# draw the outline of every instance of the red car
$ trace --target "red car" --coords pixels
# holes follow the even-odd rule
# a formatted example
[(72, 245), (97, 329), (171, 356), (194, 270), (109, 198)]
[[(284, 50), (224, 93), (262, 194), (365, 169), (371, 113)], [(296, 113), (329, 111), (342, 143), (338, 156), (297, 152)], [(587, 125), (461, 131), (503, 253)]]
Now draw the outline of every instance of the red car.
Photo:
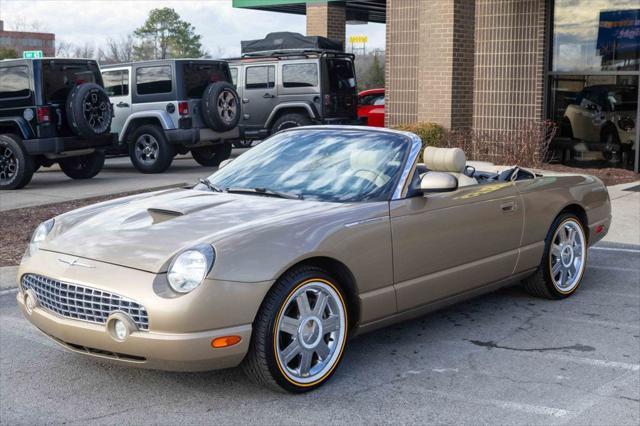
[(363, 91), (358, 94), (358, 108), (357, 113), (360, 124), (377, 127), (384, 127), (384, 116), (385, 94), (385, 89), (372, 89)]

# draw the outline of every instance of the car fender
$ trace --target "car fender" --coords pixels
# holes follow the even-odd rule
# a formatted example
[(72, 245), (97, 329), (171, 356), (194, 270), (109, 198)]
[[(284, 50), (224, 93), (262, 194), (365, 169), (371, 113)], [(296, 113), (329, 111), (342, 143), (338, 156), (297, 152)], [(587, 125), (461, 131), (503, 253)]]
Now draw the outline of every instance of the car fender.
[(24, 139), (30, 139), (32, 134), (30, 126), (26, 120), (22, 117), (16, 116), (12, 116), (10, 117), (6, 117), (0, 118), (0, 125), (4, 124), (8, 124), (12, 126), (16, 126), (19, 132), (19, 136)]
[(159, 110), (153, 110), (149, 111), (141, 111), (133, 113), (127, 118), (119, 135), (119, 142), (123, 142), (126, 138), (128, 132), (136, 120), (150, 118), (157, 119), (161, 125), (164, 130), (171, 130), (176, 128), (170, 115), (170, 114), (165, 111)]
[(310, 119), (317, 119), (318, 117), (315, 106), (310, 102), (298, 101), (300, 102), (286, 102), (278, 104), (272, 111), (268, 117), (265, 124), (264, 128), (269, 128), (277, 116), (279, 112), (285, 109), (302, 108), (306, 110), (309, 115)]

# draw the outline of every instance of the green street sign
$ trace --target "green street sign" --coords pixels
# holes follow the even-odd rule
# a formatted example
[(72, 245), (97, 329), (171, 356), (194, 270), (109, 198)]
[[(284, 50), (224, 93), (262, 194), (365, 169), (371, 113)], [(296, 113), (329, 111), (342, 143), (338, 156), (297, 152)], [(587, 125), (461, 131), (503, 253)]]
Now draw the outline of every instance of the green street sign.
[(39, 50), (34, 50), (36, 51), (23, 51), (23, 58), (26, 59), (32, 59), (43, 58), (43, 52)]

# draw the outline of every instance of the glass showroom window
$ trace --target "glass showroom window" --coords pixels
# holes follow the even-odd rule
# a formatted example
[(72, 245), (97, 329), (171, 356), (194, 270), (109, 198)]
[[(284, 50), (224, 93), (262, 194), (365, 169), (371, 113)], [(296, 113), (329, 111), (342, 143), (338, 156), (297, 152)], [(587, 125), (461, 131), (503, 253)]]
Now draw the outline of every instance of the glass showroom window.
[(636, 154), (638, 145), (638, 78), (640, 67), (640, 7), (637, 0), (604, 0), (596, 2), (589, 0), (556, 0), (554, 4), (552, 42), (553, 47), (549, 77), (549, 115), (560, 127), (559, 137), (556, 141), (556, 152), (562, 152), (562, 161), (567, 162), (581, 162), (585, 164), (637, 168)]

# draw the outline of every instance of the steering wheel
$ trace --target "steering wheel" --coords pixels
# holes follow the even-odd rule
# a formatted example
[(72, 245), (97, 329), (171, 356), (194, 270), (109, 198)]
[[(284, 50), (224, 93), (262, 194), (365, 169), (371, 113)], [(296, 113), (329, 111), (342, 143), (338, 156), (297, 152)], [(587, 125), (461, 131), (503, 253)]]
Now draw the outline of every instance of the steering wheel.
[(476, 168), (470, 165), (466, 165), (463, 171), (463, 174), (469, 177), (473, 178), (476, 171)]
[(378, 187), (384, 186), (389, 179), (387, 176), (369, 169), (359, 169), (354, 172), (354, 176), (360, 179), (366, 180), (372, 183)]

